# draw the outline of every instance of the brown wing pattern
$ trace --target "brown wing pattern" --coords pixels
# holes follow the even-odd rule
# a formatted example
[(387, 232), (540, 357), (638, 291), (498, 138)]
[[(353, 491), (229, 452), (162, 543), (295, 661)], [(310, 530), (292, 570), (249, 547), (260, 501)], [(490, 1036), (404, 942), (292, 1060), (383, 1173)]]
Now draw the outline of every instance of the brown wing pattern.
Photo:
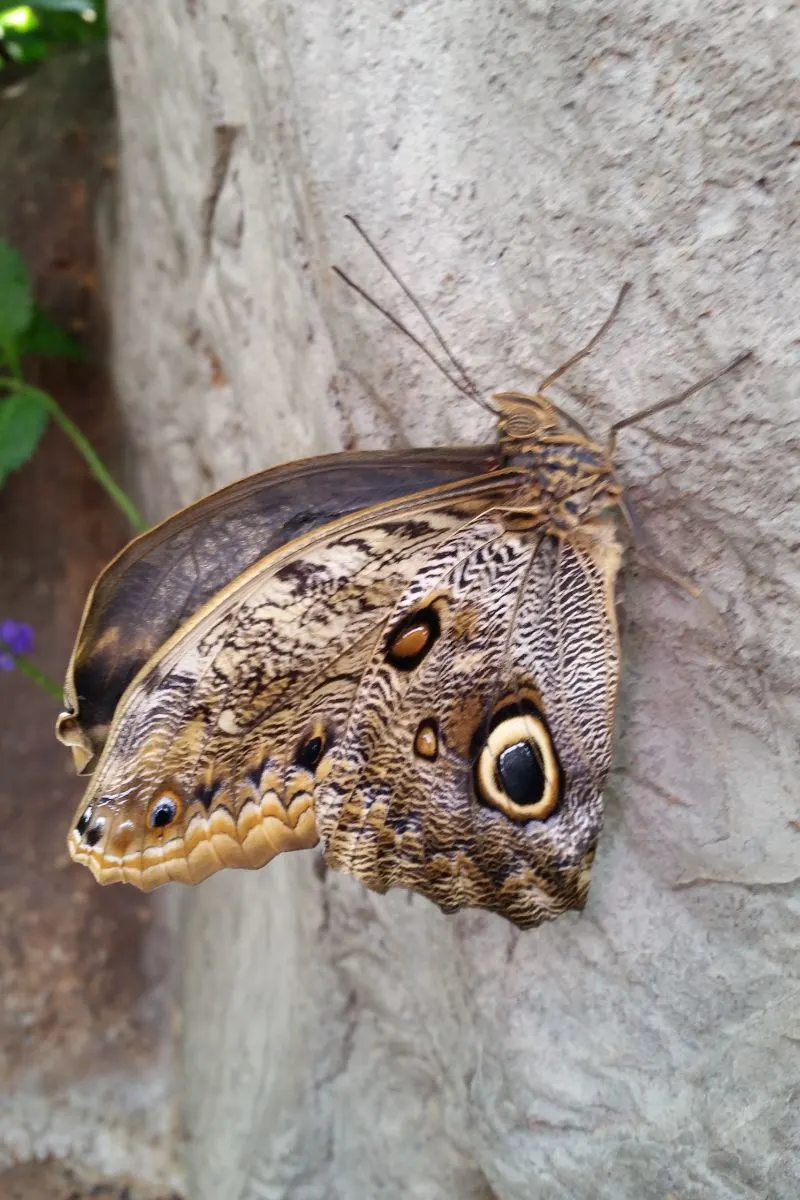
[[(618, 656), (612, 589), (620, 556), (611, 522), (596, 522), (572, 540), (547, 534), (537, 523), (526, 533), (504, 530), (502, 513), (494, 513), (442, 547), (397, 604), (381, 645), (354, 700), (343, 738), (335, 750), (330, 773), (316, 798), (317, 819), (329, 863), (381, 892), (398, 885), (418, 891), (449, 912), (468, 905), (489, 908), (525, 928), (584, 904), (602, 813), (601, 794), (610, 761)], [(505, 811), (492, 789), (483, 789), (477, 768), (490, 734), (508, 733), (512, 749), (526, 732), (516, 723), (528, 713), (535, 722), (544, 762), (548, 740), (556, 762), (555, 793), (539, 817), (531, 815), (540, 799), (541, 772), (524, 772), (515, 810)], [(437, 611), (436, 637), (409, 669), (392, 654), (392, 629), (433, 608)]]
[(317, 840), (311, 801), (314, 782), (325, 770), (357, 689), (397, 598), (454, 531), (471, 522), (498, 497), (507, 496), (515, 477), (471, 485), (464, 496), (460, 484), (374, 508), (368, 520), (361, 514), (335, 523), (294, 541), (243, 574), (184, 625), (138, 675), (120, 703), (96, 771), (77, 814), (69, 844), (74, 858), (89, 865), (101, 882), (128, 881), (146, 889), (171, 879), (194, 883), (223, 866), (261, 866), (280, 850), (308, 846)]
[[(98, 764), (69, 834), (69, 851), (104, 883), (123, 879), (146, 890), (168, 881), (197, 882), (222, 867), (260, 867), (281, 851), (313, 845), (321, 832), (328, 861), (380, 892), (397, 885), (417, 890), (447, 910), (481, 905), (525, 928), (584, 903), (602, 815), (601, 793), (609, 766), (619, 659), (613, 592), (621, 554), (615, 526), (622, 491), (607, 453), (542, 396), (496, 395), (500, 448), (327, 459), (296, 464), (233, 487), (132, 544), (101, 578), (90, 599), (69, 672), (60, 734), (84, 765)], [(337, 479), (343, 516), (332, 520), (330, 484)]]
[(384, 502), (498, 468), (498, 456), (490, 449), (465, 448), (440, 451), (369, 452), (323, 456), (269, 469), (232, 484), (194, 503), (129, 543), (100, 575), (89, 595), (67, 672), (65, 695), (67, 709), (57, 725), (58, 738), (71, 747), (77, 771), (91, 772), (104, 743), (117, 705), (127, 686), (152, 655), (207, 601), (254, 563), (297, 537), (351, 512), (366, 508), (378, 499)]

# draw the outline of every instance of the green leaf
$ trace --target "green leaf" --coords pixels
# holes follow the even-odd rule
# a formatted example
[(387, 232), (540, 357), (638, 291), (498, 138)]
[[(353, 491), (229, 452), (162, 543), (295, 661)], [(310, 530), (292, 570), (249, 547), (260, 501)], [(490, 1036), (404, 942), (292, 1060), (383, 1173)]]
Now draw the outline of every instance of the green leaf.
[(26, 267), (20, 255), (4, 240), (0, 238), (0, 351), (15, 345), (19, 336), (30, 324), (33, 314), (33, 302), (28, 280)]
[(0, 28), (18, 31), (28, 31), (36, 26), (36, 17), (31, 6), (14, 5), (3, 7), (0, 11)]
[(38, 306), (34, 306), (33, 318), (27, 328), (18, 339), (18, 350), (21, 356), (28, 354), (67, 358), (84, 362), (86, 356), (80, 344), (68, 333), (53, 322)]
[(86, 10), (96, 11), (96, 4), (91, 2), (91, 0), (38, 0), (38, 2), (29, 6), (35, 11), (52, 12), (57, 12), (82, 13)]
[(41, 61), (52, 49), (50, 43), (36, 32), (31, 34), (23, 33), (4, 37), (3, 44), (14, 64), (0, 63), (0, 79), (2, 79), (2, 70), (11, 65), (22, 64), (31, 64)]
[(6, 56), (14, 61), (10, 64), (0, 57), (0, 75), (13, 64), (35, 64), (62, 48), (85, 45), (104, 40), (108, 34), (105, 0), (54, 0), (44, 0), (38, 5), (7, 8), (0, 7), (0, 33)]
[(9, 473), (23, 465), (33, 455), (44, 432), (48, 421), (48, 412), (42, 404), (31, 396), (13, 392), (0, 400), (0, 486), (4, 482)]

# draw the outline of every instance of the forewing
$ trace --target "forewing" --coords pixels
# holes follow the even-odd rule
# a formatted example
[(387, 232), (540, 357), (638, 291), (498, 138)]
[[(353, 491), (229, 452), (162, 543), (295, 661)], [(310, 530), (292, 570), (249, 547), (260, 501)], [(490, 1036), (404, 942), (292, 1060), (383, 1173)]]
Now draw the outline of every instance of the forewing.
[(119, 704), (96, 771), (78, 811), (69, 841), (72, 857), (89, 865), (102, 883), (123, 879), (148, 889), (170, 879), (196, 882), (223, 866), (260, 867), (279, 851), (313, 844), (317, 837), (312, 808), (312, 788), (328, 771), (357, 690), (397, 601), (441, 545), (514, 488), (514, 471), (450, 485), (357, 512), (296, 539), (252, 566), (188, 620), (134, 679)]
[(329, 455), (281, 466), (251, 476), (205, 497), (129, 543), (99, 576), (89, 595), (67, 673), (65, 688), (66, 712), (58, 719), (57, 736), (72, 749), (77, 770), (91, 772), (102, 749), (119, 699), (135, 675), (177, 629), (217, 592), (266, 555), (340, 516), (398, 497), (490, 471), (499, 465), (493, 450), (465, 449)]

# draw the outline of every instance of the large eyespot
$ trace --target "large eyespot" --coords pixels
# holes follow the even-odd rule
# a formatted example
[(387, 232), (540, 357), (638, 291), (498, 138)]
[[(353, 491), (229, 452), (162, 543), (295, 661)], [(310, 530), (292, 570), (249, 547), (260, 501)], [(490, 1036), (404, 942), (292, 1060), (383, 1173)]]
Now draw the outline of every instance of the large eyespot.
[(515, 821), (544, 820), (554, 812), (560, 799), (561, 787), (560, 770), (548, 729), (538, 713), (520, 710), (516, 705), (501, 710), (496, 717), (476, 764), (475, 777), (477, 794), (482, 803), (496, 808)]
[(411, 671), (420, 664), (432, 648), (441, 633), (441, 622), (435, 606), (431, 604), (426, 607), (414, 610), (400, 619), (388, 635), (386, 645), (386, 660), (399, 671)]
[(168, 788), (164, 788), (155, 794), (150, 804), (147, 818), (149, 826), (154, 829), (164, 829), (173, 823), (177, 817), (182, 807), (182, 799), (178, 793)]

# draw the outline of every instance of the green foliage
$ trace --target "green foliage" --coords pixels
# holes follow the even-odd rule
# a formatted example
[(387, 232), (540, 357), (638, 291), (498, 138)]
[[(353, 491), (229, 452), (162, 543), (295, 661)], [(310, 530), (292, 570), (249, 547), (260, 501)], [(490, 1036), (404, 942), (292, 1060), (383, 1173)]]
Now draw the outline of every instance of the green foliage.
[(30, 6), (35, 10), (42, 12), (83, 13), (88, 10), (96, 12), (99, 5), (92, 3), (85, 3), (84, 0), (39, 0), (41, 1)]
[(55, 50), (94, 42), (107, 36), (106, 6), (104, 0), (43, 0), (43, 2), (29, 5), (0, 6), (0, 81), (3, 68), (11, 64), (23, 64), (39, 62)]
[(53, 323), (50, 319), (38, 306), (34, 305), (32, 317), (28, 326), (20, 335), (18, 341), (19, 352), (23, 355), (35, 355), (66, 358), (77, 360), (84, 360), (85, 356), (79, 343), (67, 332)]
[(6, 241), (0, 240), (0, 350), (8, 356), (9, 348), (15, 344), (20, 335), (30, 325), (33, 315), (33, 301), (28, 281), (25, 265), (20, 255)]
[[(84, 357), (79, 344), (65, 331), (57, 326), (35, 303), (24, 262), (17, 252), (0, 238), (0, 488), (10, 473), (25, 464), (34, 454), (50, 419), (65, 433), (90, 470), (137, 531), (145, 528), (145, 523), (125, 492), (118, 486), (86, 438), (52, 396), (24, 382), (21, 363), (26, 355), (45, 355), (79, 359)], [(5, 69), (37, 63), (56, 50), (92, 43), (107, 36), (105, 0), (45, 0), (30, 6), (0, 5), (0, 89)], [(18, 670), (58, 699), (62, 689), (32, 662), (25, 651), (32, 645), (33, 633), (29, 626), (7, 620), (0, 622), (0, 671)]]
[(11, 471), (23, 465), (33, 455), (48, 423), (48, 410), (39, 398), (21, 386), (20, 361), (25, 354), (34, 354), (78, 358), (82, 357), (80, 347), (65, 331), (56, 326), (34, 302), (24, 262), (18, 252), (0, 238), (0, 367), (8, 371), (10, 378), (4, 386), (8, 393), (0, 399), (0, 487)]
[(21, 365), (23, 356), (31, 353), (81, 358), (82, 354), (79, 347), (67, 333), (56, 326), (34, 303), (24, 263), (17, 252), (0, 238), (0, 487), (10, 472), (26, 463), (35, 451), (51, 417), (83, 457), (90, 470), (137, 531), (147, 527), (127, 494), (117, 485), (85, 436), (49, 394), (26, 383), (23, 379)]
[(20, 392), (13, 392), (0, 399), (0, 487), (10, 472), (25, 464), (33, 455), (46, 428), (49, 415), (46, 408), (34, 398)]
[[(21, 341), (33, 323), (35, 308), (24, 262), (16, 251), (6, 241), (0, 240), (0, 360), (12, 376), (18, 375), (21, 352)], [(12, 383), (8, 394), (0, 402), (0, 486), (4, 482), (8, 474), (24, 464), (32, 456), (47, 425), (48, 414), (41, 404), (31, 403)]]

